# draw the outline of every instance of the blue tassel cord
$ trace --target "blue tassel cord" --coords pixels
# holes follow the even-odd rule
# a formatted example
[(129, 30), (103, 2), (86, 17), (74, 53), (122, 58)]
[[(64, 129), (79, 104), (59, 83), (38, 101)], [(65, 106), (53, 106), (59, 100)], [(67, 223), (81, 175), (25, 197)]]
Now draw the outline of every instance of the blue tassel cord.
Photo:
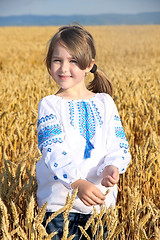
[[(95, 111), (95, 105), (91, 102), (79, 101), (75, 104), (77, 104), (78, 113), (79, 117), (79, 128), (81, 136), (85, 137), (86, 143), (84, 154), (84, 159), (90, 158), (91, 154), (91, 151), (94, 147), (92, 143), (91, 144), (91, 140), (94, 136), (96, 131), (96, 127), (95, 118), (96, 117), (98, 121), (101, 119), (99, 115), (99, 112), (98, 114), (96, 109)], [(70, 123), (73, 127), (75, 126), (74, 121), (75, 120), (74, 117), (75, 111), (73, 101), (69, 102), (70, 121)], [(95, 116), (95, 112), (96, 110), (96, 114)], [(94, 107), (94, 112), (93, 110)]]
[(95, 148), (94, 147), (92, 143), (91, 144), (90, 140), (93, 136), (93, 133), (92, 132), (94, 127), (93, 126), (93, 122), (91, 120), (93, 117), (93, 115), (91, 119), (91, 117), (88, 111), (87, 105), (84, 101), (82, 105), (83, 106), (84, 112), (84, 120), (85, 120), (84, 122), (85, 136), (84, 136), (86, 140), (86, 144), (84, 154), (84, 159), (90, 158), (91, 154), (91, 150)]
[(95, 148), (94, 147), (93, 144), (89, 141), (87, 141), (86, 144), (84, 154), (84, 159), (90, 158), (91, 154), (91, 150)]

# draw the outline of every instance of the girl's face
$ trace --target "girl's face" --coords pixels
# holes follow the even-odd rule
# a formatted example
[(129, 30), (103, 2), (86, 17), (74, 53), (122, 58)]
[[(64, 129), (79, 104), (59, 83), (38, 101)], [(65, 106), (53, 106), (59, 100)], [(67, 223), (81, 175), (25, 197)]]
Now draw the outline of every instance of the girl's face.
[(54, 49), (52, 56), (51, 65), (51, 75), (54, 80), (59, 86), (61, 88), (64, 90), (69, 90), (67, 89), (75, 90), (79, 90), (84, 87), (85, 83), (84, 82), (86, 74), (89, 72), (92, 67), (92, 63), (91, 66), (83, 70), (79, 68), (78, 62), (72, 56), (67, 48), (59, 42), (57, 42)]

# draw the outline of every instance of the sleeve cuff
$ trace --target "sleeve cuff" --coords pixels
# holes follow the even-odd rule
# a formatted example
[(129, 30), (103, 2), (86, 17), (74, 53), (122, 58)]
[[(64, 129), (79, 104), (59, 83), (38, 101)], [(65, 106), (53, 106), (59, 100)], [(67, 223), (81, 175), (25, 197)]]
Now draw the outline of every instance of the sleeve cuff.
[(119, 157), (118, 159), (112, 160), (105, 162), (101, 165), (100, 166), (97, 171), (97, 175), (99, 176), (102, 175), (103, 171), (106, 166), (112, 165), (118, 168), (119, 172), (119, 174), (121, 174), (125, 172), (130, 162), (131, 158), (130, 154), (128, 154), (128, 155), (124, 160), (124, 157)]

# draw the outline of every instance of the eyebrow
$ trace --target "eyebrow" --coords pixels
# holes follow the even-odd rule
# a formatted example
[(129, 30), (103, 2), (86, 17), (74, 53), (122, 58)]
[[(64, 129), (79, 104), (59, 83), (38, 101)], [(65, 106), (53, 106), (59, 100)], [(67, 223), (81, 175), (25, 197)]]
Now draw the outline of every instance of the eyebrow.
[(52, 56), (52, 60), (54, 58), (61, 58), (57, 56)]
[[(53, 58), (57, 58), (61, 59), (63, 57), (59, 56), (55, 56), (57, 55), (53, 56), (52, 55), (52, 60)], [(76, 58), (72, 56), (66, 59), (72, 60), (70, 59), (74, 59)]]

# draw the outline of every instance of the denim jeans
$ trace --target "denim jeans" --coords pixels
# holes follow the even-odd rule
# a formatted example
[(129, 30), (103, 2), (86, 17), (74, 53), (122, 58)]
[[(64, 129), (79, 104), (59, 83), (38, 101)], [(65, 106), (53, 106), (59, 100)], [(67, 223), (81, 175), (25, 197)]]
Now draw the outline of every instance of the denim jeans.
[[(78, 226), (82, 226), (84, 228), (87, 221), (90, 217), (92, 215), (88, 214), (74, 213), (69, 213), (68, 219), (69, 221), (69, 236), (75, 234), (74, 240), (86, 240), (86, 238), (81, 232)], [(63, 232), (63, 214), (61, 213), (50, 222), (49, 223), (46, 227), (46, 230), (49, 235), (51, 233), (55, 231), (58, 233), (51, 239), (54, 240), (59, 240), (62, 238)], [(52, 212), (46, 212), (43, 224), (45, 226), (47, 218), (51, 216)], [(90, 237), (92, 239), (99, 240), (97, 239), (92, 237), (91, 227), (89, 227), (86, 232)], [(104, 235), (103, 239), (106, 239), (107, 235), (107, 228), (105, 224), (103, 231), (104, 229)]]

